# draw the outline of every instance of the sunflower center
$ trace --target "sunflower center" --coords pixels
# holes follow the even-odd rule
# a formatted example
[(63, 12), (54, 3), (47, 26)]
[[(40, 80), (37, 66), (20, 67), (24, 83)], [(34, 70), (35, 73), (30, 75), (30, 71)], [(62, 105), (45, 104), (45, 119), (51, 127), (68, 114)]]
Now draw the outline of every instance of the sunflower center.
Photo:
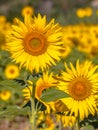
[(10, 73), (12, 74), (16, 71), (14, 69), (10, 69)]
[(25, 37), (23, 43), (25, 51), (30, 54), (34, 56), (37, 56), (43, 54), (45, 52), (46, 52), (48, 45), (46, 41), (46, 39), (43, 35), (36, 32), (37, 33), (34, 32), (30, 32), (32, 33), (28, 33)]
[(31, 47), (35, 48), (39, 46), (40, 44), (40, 40), (36, 38), (34, 38), (30, 40)]
[(83, 100), (90, 96), (91, 92), (91, 82), (90, 84), (89, 80), (82, 78), (78, 78), (80, 79), (76, 79), (72, 81), (69, 85), (69, 92), (74, 99), (77, 100)]

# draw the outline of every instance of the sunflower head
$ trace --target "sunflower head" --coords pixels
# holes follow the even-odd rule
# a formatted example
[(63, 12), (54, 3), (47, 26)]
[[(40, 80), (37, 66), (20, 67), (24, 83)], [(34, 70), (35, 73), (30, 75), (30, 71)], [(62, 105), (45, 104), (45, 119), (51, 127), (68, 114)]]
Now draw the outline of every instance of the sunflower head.
[(39, 78), (36, 84), (36, 94), (35, 94), (38, 99), (40, 99), (41, 95), (43, 92), (44, 91), (48, 88), (55, 86), (53, 87), (55, 87), (57, 82), (53, 77), (53, 73), (50, 73), (50, 75), (47, 71), (46, 73), (43, 73), (43, 76)]
[(92, 15), (93, 11), (91, 7), (87, 7), (85, 8), (86, 16), (89, 17)]
[(76, 15), (80, 18), (84, 18), (86, 15), (85, 9), (81, 8), (80, 8), (76, 10)]
[[(47, 103), (41, 100), (40, 98), (43, 92), (44, 91), (48, 88), (55, 86), (53, 87), (55, 87), (57, 83), (57, 82), (53, 77), (53, 73), (51, 73), (49, 74), (48, 72), (44, 72), (46, 73), (43, 73), (43, 76), (39, 78), (36, 82), (35, 91), (35, 98), (44, 105), (46, 106), (47, 110), (44, 112), (50, 114), (50, 111), (53, 110), (54, 110), (54, 103), (52, 102)], [(32, 96), (32, 89), (34, 88), (31, 88), (35, 86), (30, 86), (33, 85), (31, 83), (29, 80), (29, 84), (31, 84), (31, 85), (30, 85), (22, 90), (24, 99), (25, 102), (29, 101), (31, 96)]]
[(71, 115), (74, 114), (77, 118), (78, 114), (80, 115), (80, 119), (84, 119), (83, 118), (88, 116), (91, 113), (93, 116), (96, 112), (97, 108), (96, 103), (96, 99), (97, 95), (96, 95), (98, 84), (98, 75), (97, 71), (98, 67), (96, 64), (96, 66), (92, 65), (92, 62), (88, 61), (83, 62), (85, 63), (80, 64), (78, 59), (76, 64), (76, 68), (74, 67), (72, 63), (70, 63), (70, 68), (65, 64), (66, 71), (64, 71), (62, 72), (58, 87), (60, 89), (64, 91), (70, 95), (72, 97), (62, 99), (63, 103), (65, 103), (69, 110)]
[(0, 92), (0, 99), (5, 101), (9, 100), (11, 96), (11, 92), (8, 90), (4, 90)]
[(6, 66), (4, 73), (6, 77), (6, 78), (11, 79), (13, 79), (19, 76), (19, 70), (18, 66), (17, 66), (13, 64), (10, 64)]
[(18, 63), (20, 63), (20, 66), (24, 66), (27, 69), (31, 71), (34, 71), (39, 72), (41, 69), (42, 71), (44, 70), (52, 65), (56, 65), (56, 62), (60, 60), (60, 57), (61, 55), (59, 50), (62, 48), (63, 41), (62, 43), (62, 35), (63, 35), (61, 27), (60, 28), (59, 24), (55, 24), (54, 19), (53, 19), (48, 23), (47, 24), (46, 17), (47, 16), (43, 16), (43, 18), (39, 13), (37, 17), (35, 15), (33, 18), (29, 15), (25, 15), (24, 20), (24, 22), (20, 21), (19, 19), (15, 19), (15, 24), (12, 26), (13, 28), (7, 36), (8, 36), (10, 42), (7, 43), (8, 50), (11, 54), (11, 57)]
[(23, 17), (26, 15), (31, 15), (31, 17), (34, 13), (34, 8), (30, 6), (26, 6), (22, 9), (21, 13)]

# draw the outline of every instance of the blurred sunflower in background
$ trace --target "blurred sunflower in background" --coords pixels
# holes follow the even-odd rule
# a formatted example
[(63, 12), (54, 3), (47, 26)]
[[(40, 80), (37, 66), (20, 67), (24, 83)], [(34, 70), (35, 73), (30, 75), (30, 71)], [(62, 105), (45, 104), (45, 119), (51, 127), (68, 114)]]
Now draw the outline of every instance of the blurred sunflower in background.
[(0, 93), (0, 99), (4, 101), (6, 101), (10, 99), (11, 97), (11, 91), (7, 90), (2, 90)]
[(8, 64), (5, 69), (4, 71), (5, 77), (9, 79), (13, 79), (18, 77), (20, 73), (18, 66), (14, 64)]
[(0, 49), (6, 50), (6, 43), (7, 41), (6, 34), (11, 28), (11, 23), (9, 23), (4, 15), (0, 15)]
[(76, 11), (76, 15), (80, 18), (88, 17), (92, 16), (93, 12), (92, 8), (91, 7), (88, 7), (84, 8), (78, 8)]
[(96, 105), (98, 94), (97, 96), (98, 90), (98, 73), (96, 72), (98, 68), (98, 66), (97, 65), (93, 66), (91, 61), (85, 61), (85, 62), (80, 64), (78, 59), (78, 61), (76, 63), (76, 68), (74, 67), (72, 63), (70, 63), (70, 68), (65, 64), (66, 71), (63, 71), (61, 74), (58, 86), (59, 89), (62, 90), (70, 95), (70, 97), (61, 99), (62, 102), (68, 107), (70, 114), (70, 115), (74, 115), (76, 117), (80, 117), (80, 120), (84, 120), (83, 119), (88, 117), (89, 114), (95, 115), (97, 111), (97, 105)]
[(88, 17), (92, 16), (93, 12), (92, 8), (90, 7), (86, 7), (85, 9), (85, 13), (86, 17)]
[(22, 9), (21, 13), (24, 18), (25, 16), (26, 15), (30, 15), (31, 17), (34, 13), (34, 8), (31, 6), (26, 6), (23, 8)]
[(85, 16), (85, 10), (82, 8), (78, 8), (76, 11), (76, 15), (80, 18), (84, 18)]
[(40, 112), (38, 113), (37, 126), (39, 130), (44, 130), (42, 129), (47, 130), (54, 130), (56, 127), (55, 120), (53, 116), (51, 115), (46, 114), (48, 115), (46, 115), (42, 112)]
[(13, 29), (8, 36), (10, 42), (7, 43), (8, 50), (11, 54), (11, 56), (16, 63), (20, 63), (20, 66), (24, 66), (25, 67), (32, 72), (32, 71), (39, 72), (40, 70), (44, 71), (45, 69), (50, 67), (52, 65), (56, 65), (56, 61), (60, 61), (60, 57), (61, 55), (59, 50), (63, 47), (61, 45), (63, 44), (62, 39), (62, 35), (63, 35), (61, 27), (60, 28), (59, 24), (55, 24), (54, 19), (53, 19), (48, 23), (47, 24), (46, 17), (47, 16), (43, 16), (43, 18), (39, 13), (37, 17), (34, 16), (34, 18), (30, 17), (30, 15), (26, 15), (24, 19), (24, 23), (18, 19), (16, 20), (17, 22), (17, 24), (12, 26)]
[(66, 51), (64, 51), (65, 53), (63, 54), (67, 56), (67, 52), (69, 55), (70, 53), (71, 52), (73, 48), (75, 48), (80, 52), (84, 52), (84, 54), (85, 54), (89, 57), (93, 57), (97, 55), (98, 55), (98, 36), (97, 38), (98, 32), (98, 25), (86, 25), (82, 23), (83, 24), (72, 25), (64, 26), (63, 29), (63, 39)]

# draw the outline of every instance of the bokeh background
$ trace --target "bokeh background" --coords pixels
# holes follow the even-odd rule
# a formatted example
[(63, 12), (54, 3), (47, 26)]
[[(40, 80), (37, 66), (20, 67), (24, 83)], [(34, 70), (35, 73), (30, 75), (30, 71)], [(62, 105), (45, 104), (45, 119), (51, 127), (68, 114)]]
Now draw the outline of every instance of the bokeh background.
[[(35, 0), (37, 1), (33, 0), (0, 0), (0, 13), (1, 15), (5, 15), (9, 21), (12, 21), (15, 16), (20, 17), (21, 17), (20, 14), (23, 7), (29, 5), (33, 7), (34, 9), (35, 14), (37, 14), (39, 11), (42, 15), (43, 14), (47, 15), (48, 19), (53, 18), (55, 18), (59, 23), (63, 25), (68, 24), (74, 24), (85, 21), (86, 22), (92, 23), (96, 23), (98, 19), (96, 16), (96, 12), (98, 8), (98, 1), (96, 0)], [(84, 8), (87, 7), (91, 7), (93, 11), (93, 12), (90, 18), (86, 17), (85, 17), (82, 19), (78, 19), (76, 14), (76, 10), (79, 8)]]

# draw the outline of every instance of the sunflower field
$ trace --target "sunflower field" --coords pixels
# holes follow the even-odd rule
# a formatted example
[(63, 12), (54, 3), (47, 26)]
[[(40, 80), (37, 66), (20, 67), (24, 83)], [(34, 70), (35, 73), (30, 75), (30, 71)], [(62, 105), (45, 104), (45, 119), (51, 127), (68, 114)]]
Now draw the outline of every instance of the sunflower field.
[(98, 130), (98, 1), (96, 0), (51, 0), (23, 0), (11, 0), (5, 1), (1, 0), (0, 3), (0, 130)]

